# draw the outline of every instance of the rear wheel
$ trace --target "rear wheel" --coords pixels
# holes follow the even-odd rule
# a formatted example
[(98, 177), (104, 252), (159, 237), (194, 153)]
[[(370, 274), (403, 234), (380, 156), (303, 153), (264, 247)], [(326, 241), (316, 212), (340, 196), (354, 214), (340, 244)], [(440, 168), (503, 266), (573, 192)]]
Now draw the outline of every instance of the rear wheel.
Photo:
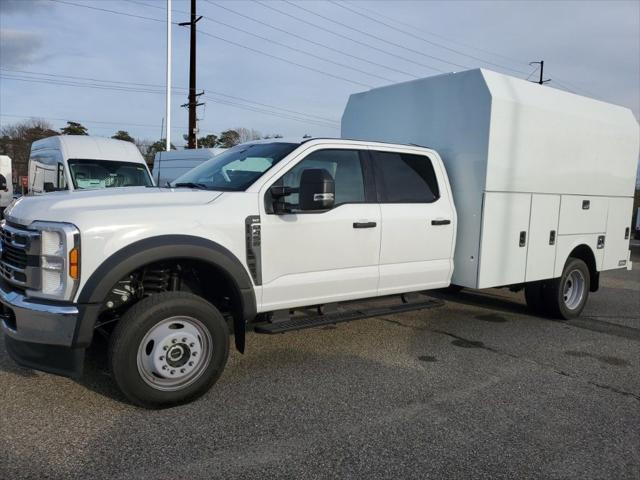
[(570, 319), (579, 316), (584, 308), (590, 291), (590, 273), (588, 268), (583, 260), (576, 258), (570, 257), (565, 265), (563, 272), (560, 278), (555, 279), (545, 282), (542, 291), (545, 307), (550, 315), (556, 318), (563, 319)]
[(158, 408), (188, 402), (204, 394), (218, 379), (227, 361), (229, 336), (227, 325), (219, 311), (207, 301), (195, 295), (183, 292), (166, 292), (143, 299), (128, 310), (119, 322), (110, 339), (109, 357), (113, 376), (121, 391), (135, 404), (149, 408)]

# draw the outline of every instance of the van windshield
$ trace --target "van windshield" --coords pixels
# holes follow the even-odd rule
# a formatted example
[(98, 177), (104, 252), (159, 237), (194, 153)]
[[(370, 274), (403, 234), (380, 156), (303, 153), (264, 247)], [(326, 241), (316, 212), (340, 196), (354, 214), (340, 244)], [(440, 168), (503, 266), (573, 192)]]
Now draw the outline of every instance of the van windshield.
[(244, 144), (231, 148), (187, 172), (170, 184), (175, 187), (182, 186), (212, 190), (233, 191), (243, 191), (251, 185), (269, 169), (300, 145), (295, 143), (259, 143), (255, 144)]
[(70, 159), (68, 163), (70, 175), (75, 189), (95, 189), (134, 186), (150, 186), (153, 184), (147, 168), (143, 165), (139, 163), (116, 161), (88, 159)]

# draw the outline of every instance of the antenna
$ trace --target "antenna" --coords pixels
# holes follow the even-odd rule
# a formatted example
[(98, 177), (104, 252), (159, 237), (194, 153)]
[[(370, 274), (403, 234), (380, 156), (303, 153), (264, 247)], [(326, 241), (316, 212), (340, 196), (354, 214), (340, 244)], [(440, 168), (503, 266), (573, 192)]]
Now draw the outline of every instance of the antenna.
[(536, 83), (543, 85), (543, 84), (551, 81), (551, 79), (544, 79), (543, 81), (544, 60), (540, 60), (542, 61), (529, 62), (529, 66), (536, 64), (540, 65), (540, 72), (539, 79)]

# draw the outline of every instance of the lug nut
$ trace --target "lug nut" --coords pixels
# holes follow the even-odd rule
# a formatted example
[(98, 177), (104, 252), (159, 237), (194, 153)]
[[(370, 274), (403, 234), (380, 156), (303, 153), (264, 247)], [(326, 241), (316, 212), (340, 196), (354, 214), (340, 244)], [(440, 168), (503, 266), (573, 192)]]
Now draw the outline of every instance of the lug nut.
[(171, 370), (170, 373), (171, 375), (175, 374), (175, 370)]
[(167, 370), (167, 366), (165, 365), (163, 365), (162, 368), (163, 370)]
[(181, 373), (185, 373), (185, 369), (184, 368), (180, 370)]
[(189, 366), (193, 366), (194, 364), (193, 360), (192, 362), (191, 360), (188, 364)]
[(165, 357), (164, 356), (160, 356), (159, 359), (161, 361), (163, 361)]
[(185, 343), (186, 343), (187, 339), (186, 338), (182, 338), (182, 342)]
[(172, 339), (172, 343), (175, 343), (173, 344), (177, 343), (177, 339), (173, 338), (175, 339)]
[(197, 354), (198, 353), (194, 351), (192, 354), (192, 356), (196, 356)]
[(195, 343), (192, 342), (188, 345), (192, 348), (195, 346)]
[(163, 346), (163, 350), (166, 350), (164, 351), (168, 350), (168, 346), (164, 345), (166, 346)]

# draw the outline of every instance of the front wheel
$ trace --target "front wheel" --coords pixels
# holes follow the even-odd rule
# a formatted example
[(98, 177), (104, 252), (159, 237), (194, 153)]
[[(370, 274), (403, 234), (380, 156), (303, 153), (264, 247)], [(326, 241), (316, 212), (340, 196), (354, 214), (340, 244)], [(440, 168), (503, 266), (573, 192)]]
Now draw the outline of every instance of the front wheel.
[(590, 272), (585, 262), (577, 258), (570, 257), (565, 265), (563, 272), (560, 278), (555, 279), (545, 282), (542, 291), (544, 302), (546, 309), (551, 316), (562, 319), (571, 319), (579, 316), (584, 308), (590, 291)]
[(135, 404), (148, 408), (159, 408), (188, 402), (201, 396), (217, 381), (225, 366), (229, 351), (229, 334), (225, 320), (217, 309), (201, 297), (186, 292), (166, 292), (143, 299), (128, 310), (120, 320), (110, 339), (109, 355), (112, 374), (120, 390)]

